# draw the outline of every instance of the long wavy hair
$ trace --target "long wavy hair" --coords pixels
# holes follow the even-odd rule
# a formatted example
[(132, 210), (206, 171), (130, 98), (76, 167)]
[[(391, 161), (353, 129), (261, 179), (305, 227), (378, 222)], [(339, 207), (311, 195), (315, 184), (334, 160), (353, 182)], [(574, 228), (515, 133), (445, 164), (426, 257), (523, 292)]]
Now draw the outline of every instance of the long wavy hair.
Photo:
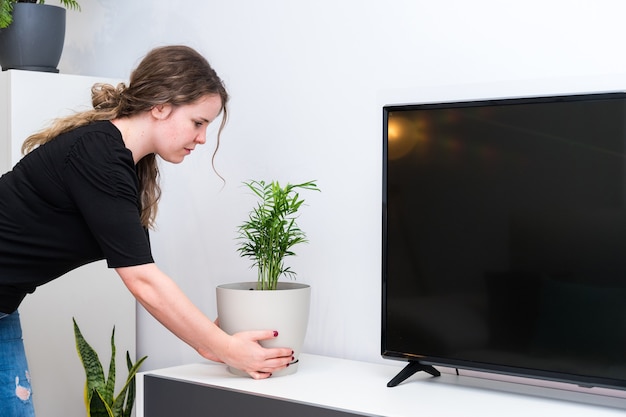
[[(128, 85), (121, 83), (116, 86), (105, 84), (95, 84), (91, 91), (93, 109), (57, 119), (47, 128), (28, 137), (22, 145), (22, 153), (26, 154), (40, 145), (52, 140), (61, 134), (93, 122), (132, 116), (150, 110), (156, 105), (167, 104), (179, 106), (193, 103), (207, 95), (219, 95), (222, 103), (222, 119), (217, 135), (217, 142), (212, 158), (213, 170), (215, 157), (219, 147), (221, 134), (227, 121), (227, 108), (228, 94), (221, 80), (204, 57), (190, 47), (178, 45), (155, 48), (148, 53), (132, 73)], [(141, 221), (144, 227), (150, 228), (154, 227), (161, 191), (159, 183), (159, 171), (155, 154), (149, 154), (138, 161), (136, 169), (140, 185)]]

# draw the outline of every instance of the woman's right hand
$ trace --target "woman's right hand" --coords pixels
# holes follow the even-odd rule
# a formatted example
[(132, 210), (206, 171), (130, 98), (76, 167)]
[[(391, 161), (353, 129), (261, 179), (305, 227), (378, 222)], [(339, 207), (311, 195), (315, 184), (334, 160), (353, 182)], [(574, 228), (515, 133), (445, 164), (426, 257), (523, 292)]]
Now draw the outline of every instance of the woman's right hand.
[(260, 331), (248, 331), (237, 333), (230, 336), (225, 348), (222, 352), (198, 352), (207, 359), (224, 363), (230, 366), (248, 373), (253, 379), (262, 379), (270, 377), (273, 373), (288, 366), (293, 360), (293, 350), (289, 348), (266, 348), (257, 343), (262, 340), (268, 340), (278, 336), (278, 332), (270, 330), (264, 330)]

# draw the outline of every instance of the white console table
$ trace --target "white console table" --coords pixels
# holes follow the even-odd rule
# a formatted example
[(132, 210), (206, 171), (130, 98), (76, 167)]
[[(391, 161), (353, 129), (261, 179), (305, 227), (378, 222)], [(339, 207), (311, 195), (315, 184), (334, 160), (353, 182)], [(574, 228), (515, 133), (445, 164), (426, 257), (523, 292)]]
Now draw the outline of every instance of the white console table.
[(505, 382), (442, 373), (441, 377), (432, 377), (424, 373), (418, 373), (394, 388), (385, 386), (402, 368), (398, 366), (368, 363), (307, 354), (301, 354), (298, 372), (288, 376), (257, 380), (231, 375), (224, 365), (211, 363), (194, 364), (141, 373), (137, 378), (137, 417), (187, 416), (237, 417), (253, 415), (279, 417), (293, 416), (306, 417), (375, 416), (397, 417), (418, 416), (508, 417), (521, 416), (540, 416), (597, 417), (626, 415), (626, 399), (622, 398)]

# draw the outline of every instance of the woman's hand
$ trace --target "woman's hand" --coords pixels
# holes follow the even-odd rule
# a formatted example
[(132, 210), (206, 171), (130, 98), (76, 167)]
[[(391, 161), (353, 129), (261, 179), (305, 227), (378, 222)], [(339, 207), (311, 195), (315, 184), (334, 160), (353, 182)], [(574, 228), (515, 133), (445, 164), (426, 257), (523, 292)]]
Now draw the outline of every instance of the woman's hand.
[(241, 370), (249, 374), (253, 379), (262, 379), (270, 377), (273, 373), (288, 366), (293, 360), (293, 350), (289, 348), (264, 348), (257, 341), (271, 339), (278, 336), (278, 332), (270, 330), (267, 331), (250, 331), (237, 333), (230, 337), (223, 352), (209, 352), (199, 351), (200, 354), (207, 359), (224, 363), (230, 366)]

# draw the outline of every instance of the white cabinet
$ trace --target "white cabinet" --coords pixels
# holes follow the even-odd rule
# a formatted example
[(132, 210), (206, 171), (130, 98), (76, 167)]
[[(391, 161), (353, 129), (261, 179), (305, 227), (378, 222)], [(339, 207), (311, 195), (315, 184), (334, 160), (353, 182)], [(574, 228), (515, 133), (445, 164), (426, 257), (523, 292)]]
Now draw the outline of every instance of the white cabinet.
[(519, 384), (444, 373), (439, 377), (433, 377), (422, 372), (414, 375), (396, 387), (390, 389), (386, 385), (402, 368), (398, 366), (370, 363), (301, 353), (298, 372), (292, 375), (255, 380), (230, 374), (225, 365), (210, 363), (193, 364), (140, 373), (137, 380), (137, 417), (203, 416), (222, 417), (272, 416), (277, 417), (345, 417), (368, 416), (400, 417), (421, 416), (498, 417), (557, 416), (580, 417), (623, 417), (626, 409), (626, 399)]
[[(83, 400), (85, 377), (75, 346), (72, 321), (75, 317), (86, 339), (97, 350), (106, 372), (111, 354), (110, 345), (111, 330), (115, 325), (118, 391), (126, 377), (125, 352), (129, 351), (133, 360), (135, 356), (135, 300), (114, 271), (107, 268), (104, 260), (81, 268), (37, 289), (34, 294), (28, 295), (20, 308), (25, 343), (33, 385), (33, 395), (37, 417), (80, 416), (86, 415)], [(55, 118), (91, 107), (91, 86), (98, 82), (116, 83), (120, 80), (60, 74), (10, 70), (0, 73), (0, 172), (4, 173), (18, 161), (21, 155), (21, 144), (28, 135), (41, 129)]]

